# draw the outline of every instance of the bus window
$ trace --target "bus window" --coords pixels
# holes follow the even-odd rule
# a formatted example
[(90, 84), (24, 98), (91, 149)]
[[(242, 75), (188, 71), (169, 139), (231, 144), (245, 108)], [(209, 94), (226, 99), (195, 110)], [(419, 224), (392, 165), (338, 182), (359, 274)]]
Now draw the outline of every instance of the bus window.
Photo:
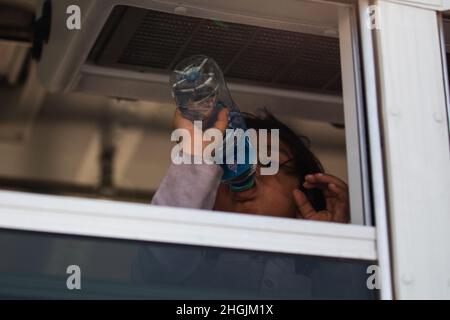
[[(175, 102), (171, 97), (167, 77), (179, 62), (187, 57), (201, 54), (215, 60), (223, 72), (233, 98), (241, 111), (259, 115), (258, 119), (247, 119), (248, 125), (280, 130), (280, 143), (285, 146), (285, 157), (272, 162), (275, 173), (292, 171), (283, 178), (271, 173), (253, 183), (257, 205), (251, 205), (244, 193), (228, 192), (226, 187), (218, 187), (221, 175), (211, 182), (218, 191), (209, 195), (216, 210), (247, 213), (306, 218), (310, 216), (299, 202), (319, 213), (314, 219), (364, 225), (371, 225), (369, 200), (364, 198), (367, 187), (362, 180), (366, 173), (361, 94), (358, 87), (358, 57), (354, 49), (357, 45), (354, 29), (355, 12), (351, 8), (343, 9), (330, 5), (297, 4), (311, 13), (317, 24), (314, 28), (304, 23), (306, 12), (301, 13), (295, 24), (239, 19), (231, 14), (221, 21), (196, 15), (180, 15), (163, 11), (125, 6), (115, 6), (104, 24), (96, 28), (94, 45), (80, 47), (87, 55), (80, 70), (78, 83), (62, 93), (61, 87), (56, 84), (55, 64), (68, 63), (49, 58), (55, 54), (55, 43), (64, 42), (67, 37), (58, 34), (43, 47), (41, 58), (31, 61), (22, 53), (24, 45), (12, 44), (2, 45), (11, 58), (4, 62), (6, 71), (13, 72), (13, 66), (20, 64), (24, 80), (9, 76), (10, 85), (5, 89), (8, 105), (3, 122), (3, 141), (0, 145), (3, 156), (0, 161), (0, 185), (3, 189), (149, 203), (168, 172), (175, 144), (171, 140)], [(162, 204), (213, 209), (213, 205), (179, 200), (179, 194), (190, 189), (167, 179), (170, 199)], [(195, 174), (183, 174), (187, 186), (201, 185)], [(190, 199), (205, 197), (209, 189), (200, 188)], [(261, 110), (267, 110), (274, 119), (264, 119)], [(337, 213), (331, 202), (345, 208)], [(297, 190), (298, 198), (292, 196), (293, 189)], [(288, 15), (287, 7), (282, 13)]]
[[(0, 234), (0, 247), (2, 254), (0, 265), (0, 297), (6, 298), (47, 299), (75, 298), (80, 299), (221, 299), (233, 297), (233, 299), (376, 299), (378, 290), (369, 290), (366, 285), (367, 268), (374, 262), (287, 254), (212, 248), (205, 247), (115, 240), (2, 230)], [(76, 262), (81, 274), (80, 286), (83, 290), (68, 290), (66, 284), (69, 274), (65, 271)], [(284, 270), (281, 274), (279, 268)]]
[[(0, 51), (6, 58), (0, 64), (0, 94), (4, 107), (0, 119), (0, 250), (5, 258), (0, 260), (0, 296), (37, 298), (74, 297), (65, 284), (68, 266), (80, 267), (85, 278), (83, 294), (88, 298), (121, 297), (153, 298), (216, 297), (313, 299), (332, 298), (378, 299), (378, 286), (368, 287), (368, 273), (378, 262), (375, 224), (372, 209), (362, 81), (357, 7), (350, 3), (337, 5), (320, 1), (269, 1), (266, 6), (252, 0), (245, 3), (198, 0), (195, 6), (180, 7), (169, 1), (141, 3), (129, 0), (113, 4), (103, 1), (75, 1), (82, 15), (89, 10), (81, 25), (68, 28), (63, 15), (52, 20), (51, 33), (46, 28), (51, 10), (66, 12), (67, 1), (45, 1), (37, 25), (40, 36), (33, 45), (22, 38), (0, 44)], [(247, 128), (256, 130), (257, 147), (264, 136), (270, 140), (268, 147), (277, 146), (273, 151), (257, 154), (252, 180), (235, 180), (233, 185), (223, 183), (223, 169), (217, 164), (176, 164), (173, 157), (177, 139), (171, 139), (175, 128), (195, 132), (193, 123), (178, 113), (170, 85), (170, 76), (182, 60), (197, 55), (207, 56), (217, 62)], [(216, 99), (212, 126), (224, 131), (232, 120), (232, 110)], [(11, 11), (37, 9), (7, 5)], [(276, 164), (277, 171), (271, 174), (263, 173)], [(27, 26), (27, 21), (12, 21)]]

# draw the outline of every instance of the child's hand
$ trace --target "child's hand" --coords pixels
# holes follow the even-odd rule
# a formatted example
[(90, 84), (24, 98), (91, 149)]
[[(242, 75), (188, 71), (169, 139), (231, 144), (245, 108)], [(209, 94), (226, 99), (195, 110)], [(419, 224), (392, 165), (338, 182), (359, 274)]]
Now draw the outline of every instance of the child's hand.
[[(196, 136), (202, 138), (203, 133), (200, 129), (195, 126), (193, 122), (188, 119), (184, 118), (180, 110), (177, 108), (175, 112), (173, 124), (175, 129), (186, 129), (189, 133), (191, 138), (190, 145), (183, 145), (183, 151), (187, 152), (191, 155), (197, 156), (201, 157), (203, 151), (209, 144), (215, 142), (207, 141), (202, 141), (202, 150), (195, 150), (194, 145), (194, 131)], [(214, 128), (220, 130), (223, 136), (228, 126), (228, 108), (223, 108), (218, 114), (217, 119), (215, 123)]]
[(318, 211), (315, 210), (303, 192), (297, 189), (292, 192), (298, 208), (298, 217), (309, 220), (325, 221), (345, 223), (350, 222), (349, 205), (349, 200), (348, 187), (345, 182), (334, 176), (326, 174), (319, 173), (306, 176), (306, 180), (303, 186), (307, 189), (317, 188), (322, 190), (326, 201), (326, 210)]

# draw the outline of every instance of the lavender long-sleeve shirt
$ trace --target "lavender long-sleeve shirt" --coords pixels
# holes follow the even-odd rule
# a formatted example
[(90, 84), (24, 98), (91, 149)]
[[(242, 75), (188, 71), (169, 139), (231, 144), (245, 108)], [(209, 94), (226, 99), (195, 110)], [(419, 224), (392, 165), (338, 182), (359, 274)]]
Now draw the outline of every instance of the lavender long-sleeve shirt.
[(213, 164), (182, 164), (178, 165), (172, 164), (152, 200), (152, 205), (167, 206), (203, 209), (212, 209), (213, 207), (223, 171), (220, 166)]

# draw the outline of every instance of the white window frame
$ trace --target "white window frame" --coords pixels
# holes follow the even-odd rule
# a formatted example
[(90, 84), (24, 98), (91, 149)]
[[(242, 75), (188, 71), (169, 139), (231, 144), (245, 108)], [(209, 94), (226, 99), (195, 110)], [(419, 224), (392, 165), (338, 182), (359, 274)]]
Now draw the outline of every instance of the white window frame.
[(42, 195), (5, 191), (0, 191), (0, 228), (75, 235), (158, 242), (274, 252), (297, 254), (318, 255), (328, 257), (370, 260), (376, 260), (375, 231), (373, 227), (295, 220), (283, 218), (253, 216), (204, 210), (154, 206), (142, 204), (135, 204), (112, 201), (59, 196)]
[[(165, 207), (69, 197), (30, 194), (18, 192), (0, 191), (0, 229), (9, 229), (72, 235), (191, 245), (330, 257), (376, 261), (380, 258), (378, 252), (386, 254), (385, 241), (386, 230), (382, 220), (386, 211), (384, 205), (383, 174), (380, 152), (379, 125), (377, 121), (369, 126), (371, 146), (371, 164), (377, 178), (370, 187), (374, 189), (377, 224), (377, 228), (370, 226), (370, 195), (368, 187), (367, 155), (364, 142), (363, 100), (358, 52), (359, 48), (355, 6), (339, 4), (339, 26), (343, 75), (347, 146), (358, 146), (348, 150), (350, 191), (352, 195), (351, 206), (353, 224), (340, 224), (216, 212), (202, 210)], [(365, 66), (369, 60), (372, 43), (368, 40), (371, 35), (364, 32), (361, 36)], [(391, 287), (389, 277), (382, 284), (382, 298), (390, 298)], [(373, 107), (375, 93), (371, 92), (365, 100), (368, 105)], [(378, 114), (375, 108), (369, 108), (369, 117), (377, 120)], [(364, 79), (367, 83), (374, 76), (374, 72), (369, 72)], [(390, 263), (385, 259), (380, 261), (384, 264)]]
[(444, 27), (444, 19), (443, 15), (440, 11), (438, 14), (438, 22), (440, 41), (441, 50), (442, 64), (443, 70), (444, 86), (446, 98), (446, 115), (447, 121), (450, 130), (450, 96), (449, 77), (447, 72), (448, 68), (447, 55), (447, 47), (445, 42)]
[(373, 213), (375, 220), (376, 228), (377, 246), (380, 286), (380, 298), (384, 300), (392, 300), (393, 296), (389, 229), (387, 213), (387, 207), (384, 160), (382, 151), (381, 128), (380, 129), (381, 120), (377, 88), (377, 74), (374, 43), (374, 37), (375, 29), (372, 30), (368, 28), (367, 24), (370, 12), (370, 5), (368, 0), (358, 0), (359, 29), (360, 33), (362, 64), (364, 71), (364, 78), (365, 108), (367, 119), (367, 132), (370, 154), (369, 158), (371, 166), (371, 194)]
[(346, 148), (350, 202), (351, 224), (372, 225), (371, 216), (370, 198), (368, 186), (369, 177), (367, 164), (368, 164), (366, 144), (363, 98), (362, 92), (359, 51), (358, 30), (356, 23), (356, 11), (354, 7), (339, 7), (339, 31), (343, 94), (345, 122)]

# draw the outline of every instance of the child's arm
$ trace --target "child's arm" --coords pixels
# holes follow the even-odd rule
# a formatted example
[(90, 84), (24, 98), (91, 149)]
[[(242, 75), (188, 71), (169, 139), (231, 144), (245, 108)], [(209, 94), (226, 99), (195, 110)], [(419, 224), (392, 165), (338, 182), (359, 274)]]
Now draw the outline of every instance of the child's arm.
[(176, 165), (172, 164), (159, 188), (153, 198), (152, 203), (154, 205), (204, 209), (212, 209), (213, 207), (223, 171), (219, 165), (197, 164), (184, 164)]
[[(222, 168), (216, 164), (207, 164), (200, 160), (200, 164), (189, 164), (171, 165), (164, 179), (152, 200), (152, 205), (168, 206), (203, 209), (212, 209), (214, 205), (216, 195), (223, 172)], [(203, 149), (212, 142), (206, 141), (202, 141), (203, 147), (200, 151), (194, 147), (194, 138), (203, 134), (190, 120), (184, 118), (179, 109), (176, 109), (174, 119), (174, 128), (186, 130), (190, 135), (191, 139), (181, 142), (189, 145), (183, 145), (182, 150), (187, 153), (182, 155), (191, 161), (202, 156)], [(228, 125), (228, 113), (227, 109), (223, 109), (219, 112), (214, 128), (224, 133)]]

